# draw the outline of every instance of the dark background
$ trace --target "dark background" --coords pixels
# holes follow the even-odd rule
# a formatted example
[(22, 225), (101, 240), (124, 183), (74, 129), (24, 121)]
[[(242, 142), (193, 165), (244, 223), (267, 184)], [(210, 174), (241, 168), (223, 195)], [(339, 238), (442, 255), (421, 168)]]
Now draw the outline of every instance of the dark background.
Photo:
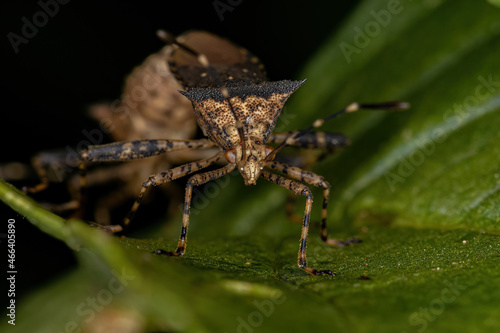
[[(59, 7), (58, 11), (27, 44), (21, 44), (16, 55), (7, 37), (9, 31), (21, 35), (22, 16), (33, 22), (33, 15), (42, 10), (37, 1), (2, 1), (0, 11), (2, 62), (0, 79), (1, 115), (0, 143), (1, 147), (0, 164), (13, 161), (29, 163), (30, 157), (41, 150), (75, 145), (83, 139), (82, 130), (96, 128), (95, 124), (86, 115), (87, 106), (98, 101), (113, 100), (120, 96), (124, 76), (149, 55), (162, 47), (163, 43), (156, 38), (155, 31), (160, 28), (178, 34), (190, 29), (207, 30), (228, 38), (259, 56), (272, 80), (295, 79), (302, 66), (356, 5), (357, 1), (330, 2), (326, 1), (307, 2), (294, 0), (281, 1), (231, 1), (240, 4), (225, 12), (221, 22), (212, 1), (93, 1), (73, 0)], [(74, 264), (73, 254), (63, 244), (42, 233), (0, 202), (0, 233), (6, 233), (7, 218), (16, 218), (17, 283), (18, 297)], [(2, 250), (0, 267), (4, 270), (7, 261), (5, 239), (0, 238)]]

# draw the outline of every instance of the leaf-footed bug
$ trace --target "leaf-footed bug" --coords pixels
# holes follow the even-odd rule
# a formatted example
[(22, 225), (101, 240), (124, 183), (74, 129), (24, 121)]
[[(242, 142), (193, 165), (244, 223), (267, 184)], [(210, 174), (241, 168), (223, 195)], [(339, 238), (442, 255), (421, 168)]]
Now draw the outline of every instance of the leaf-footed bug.
[[(286, 146), (317, 148), (345, 146), (348, 140), (342, 135), (310, 131), (321, 126), (327, 121), (346, 113), (355, 112), (361, 109), (387, 109), (400, 110), (408, 108), (408, 104), (403, 102), (389, 102), (373, 104), (352, 103), (342, 110), (316, 121), (304, 130), (285, 133), (272, 133), (285, 102), (304, 81), (285, 81), (268, 82), (264, 68), (258, 59), (247, 51), (218, 36), (202, 31), (192, 31), (175, 38), (163, 31), (158, 31), (159, 37), (177, 48), (169, 57), (169, 68), (186, 90), (180, 92), (191, 101), (199, 125), (207, 138), (196, 140), (171, 140), (165, 139), (122, 142), (88, 147), (81, 155), (82, 159), (80, 165), (83, 174), (87, 163), (94, 162), (125, 161), (144, 158), (184, 149), (204, 149), (217, 146), (221, 150), (211, 157), (183, 165), (152, 175), (145, 181), (131, 210), (121, 226), (106, 227), (108, 231), (119, 232), (129, 224), (138, 208), (147, 189), (190, 174), (186, 188), (181, 234), (176, 251), (158, 250), (154, 253), (172, 256), (179, 256), (185, 254), (190, 209), (193, 187), (222, 177), (237, 168), (246, 185), (255, 185), (258, 177), (263, 178), (306, 198), (306, 202), (298, 258), (298, 266), (311, 275), (335, 275), (329, 270), (318, 270), (307, 265), (306, 258), (306, 245), (313, 199), (308, 185), (323, 188), (323, 202), (321, 226), (321, 239), (329, 245), (342, 246), (360, 241), (356, 239), (342, 241), (328, 238), (326, 229), (327, 207), (330, 189), (329, 183), (321, 176), (299, 168), (274, 161), (275, 155)], [(222, 168), (202, 173), (195, 173), (217, 162), (226, 163)], [(276, 149), (266, 143), (277, 143)], [(86, 180), (82, 176), (82, 188)]]

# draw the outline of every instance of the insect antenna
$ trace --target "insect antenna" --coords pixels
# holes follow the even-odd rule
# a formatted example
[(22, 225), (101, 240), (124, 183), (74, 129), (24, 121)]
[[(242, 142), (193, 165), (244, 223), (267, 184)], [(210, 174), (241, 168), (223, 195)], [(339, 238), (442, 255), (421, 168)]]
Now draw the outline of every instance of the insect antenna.
[(409, 103), (405, 102), (383, 102), (381, 103), (368, 103), (364, 104), (352, 103), (343, 109), (326, 117), (315, 120), (312, 125), (307, 128), (302, 130), (297, 133), (289, 135), (286, 139), (269, 153), (266, 157), (265, 161), (269, 161), (273, 160), (275, 156), (280, 150), (289, 145), (293, 143), (296, 139), (305, 134), (316, 128), (320, 127), (327, 121), (342, 115), (346, 113), (350, 113), (355, 112), (361, 109), (378, 110), (404, 110), (409, 108)]
[(236, 126), (242, 148), (242, 155), (241, 159), (244, 160), (246, 159), (246, 144), (243, 127), (243, 123), (236, 117), (236, 113), (233, 104), (231, 103), (229, 91), (224, 83), (218, 78), (215, 70), (210, 64), (206, 56), (192, 49), (184, 44), (177, 41), (175, 37), (171, 34), (161, 29), (157, 31), (157, 36), (168, 44), (174, 45), (178, 47), (192, 55), (196, 57), (199, 63), (207, 69), (208, 74), (214, 81), (220, 90), (223, 97), (227, 102), (229, 106), (230, 110), (236, 121)]

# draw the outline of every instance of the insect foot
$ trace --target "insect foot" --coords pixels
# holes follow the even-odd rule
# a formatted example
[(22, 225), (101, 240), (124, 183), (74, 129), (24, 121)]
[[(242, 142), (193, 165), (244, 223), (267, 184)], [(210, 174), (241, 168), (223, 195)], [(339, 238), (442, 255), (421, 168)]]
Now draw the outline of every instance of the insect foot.
[(303, 266), (305, 267), (301, 267), (304, 271), (312, 275), (319, 276), (323, 276), (327, 275), (331, 277), (337, 275), (330, 270), (317, 270), (311, 267)]

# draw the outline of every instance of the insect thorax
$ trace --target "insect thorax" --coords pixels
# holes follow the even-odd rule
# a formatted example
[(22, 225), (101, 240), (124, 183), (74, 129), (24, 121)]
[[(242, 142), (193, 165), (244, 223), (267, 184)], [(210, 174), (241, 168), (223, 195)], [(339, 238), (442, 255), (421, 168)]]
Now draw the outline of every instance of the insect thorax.
[[(241, 82), (228, 84), (229, 100), (223, 97), (219, 88), (191, 88), (182, 93), (192, 101), (194, 110), (197, 116), (198, 122), (205, 135), (215, 142), (225, 151), (232, 149), (234, 153), (234, 159), (247, 185), (253, 185), (258, 177), (263, 166), (263, 161), (267, 155), (265, 143), (275, 127), (277, 120), (286, 101), (293, 92), (301, 85), (303, 81), (285, 81), (254, 83)], [(243, 123), (244, 148), (236, 125), (238, 121)], [(228, 162), (235, 162), (229, 157)]]
[(303, 81), (285, 81), (265, 82), (260, 84), (246, 83), (239, 83), (228, 85), (229, 99), (234, 111), (234, 116), (228, 102), (222, 95), (219, 88), (191, 88), (182, 93), (191, 100), (199, 124), (205, 135), (218, 144), (221, 148), (225, 150), (239, 146), (240, 140), (236, 127), (236, 122), (240, 121), (243, 125), (244, 134), (246, 140), (258, 141), (265, 144), (274, 127), (284, 105), (289, 96), (301, 85)]

